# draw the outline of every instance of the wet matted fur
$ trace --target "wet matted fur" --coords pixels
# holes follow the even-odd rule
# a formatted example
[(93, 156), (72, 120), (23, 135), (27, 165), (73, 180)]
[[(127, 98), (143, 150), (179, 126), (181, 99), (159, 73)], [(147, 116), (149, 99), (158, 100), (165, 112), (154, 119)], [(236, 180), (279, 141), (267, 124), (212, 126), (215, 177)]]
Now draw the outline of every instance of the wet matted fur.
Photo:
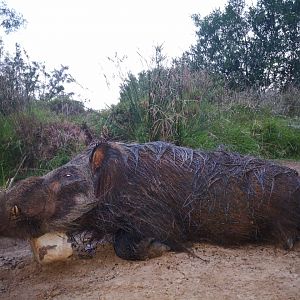
[(120, 230), (136, 237), (150, 237), (168, 245), (173, 249), (180, 248), (187, 241), (201, 241), (206, 240), (220, 244), (237, 244), (254, 241), (266, 241), (280, 244), (290, 249), (299, 233), (300, 225), (300, 179), (296, 171), (261, 159), (223, 151), (205, 152), (177, 146), (163, 142), (157, 142), (142, 144), (128, 144), (103, 142), (96, 145), (91, 156), (91, 164), (96, 196), (100, 200), (92, 218), (96, 223), (100, 231), (113, 232)]

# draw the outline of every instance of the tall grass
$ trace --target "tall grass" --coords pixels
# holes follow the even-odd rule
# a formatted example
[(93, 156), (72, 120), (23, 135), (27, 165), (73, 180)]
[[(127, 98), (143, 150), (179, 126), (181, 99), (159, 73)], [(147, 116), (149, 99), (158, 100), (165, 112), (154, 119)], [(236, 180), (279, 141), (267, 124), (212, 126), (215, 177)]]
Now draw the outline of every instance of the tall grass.
[(5, 186), (8, 178), (13, 175), (13, 171), (20, 160), (22, 153), (20, 140), (16, 136), (11, 118), (0, 116), (0, 185)]
[(300, 129), (294, 126), (295, 122), (300, 124), (300, 120), (282, 116), (276, 116), (265, 110), (258, 110), (252, 109), (238, 105), (232, 106), (230, 110), (224, 110), (212, 104), (203, 104), (201, 113), (187, 124), (183, 141), (183, 145), (211, 150), (216, 148), (221, 145), (227, 150), (239, 152), (245, 154), (250, 154), (267, 158), (291, 158), (300, 159)]
[(108, 130), (112, 136), (122, 140), (143, 142), (157, 140), (165, 140), (180, 145), (206, 149), (214, 149), (222, 144), (228, 150), (270, 158), (300, 158), (300, 90), (294, 86), (282, 91), (269, 90), (265, 91), (252, 89), (240, 91), (230, 90), (223, 79), (212, 75), (205, 71), (193, 71), (182, 61), (174, 61), (170, 66), (164, 65), (164, 58), (161, 54), (160, 49), (157, 49), (153, 66), (136, 76), (129, 74), (121, 87), (120, 98), (120, 103), (105, 112), (102, 116)]

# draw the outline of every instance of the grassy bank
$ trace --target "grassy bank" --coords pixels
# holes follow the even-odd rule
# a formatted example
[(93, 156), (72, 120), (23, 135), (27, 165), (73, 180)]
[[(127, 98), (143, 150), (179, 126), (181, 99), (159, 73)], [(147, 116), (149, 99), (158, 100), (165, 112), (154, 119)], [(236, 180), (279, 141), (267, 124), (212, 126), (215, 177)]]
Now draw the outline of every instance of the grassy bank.
[(212, 105), (203, 105), (200, 113), (188, 121), (183, 140), (183, 144), (195, 148), (199, 148), (211, 150), (221, 145), (228, 150), (262, 157), (272, 159), (279, 158), (300, 159), (300, 119), (283, 116), (272, 115), (269, 110), (256, 110), (248, 107), (244, 107), (237, 105), (225, 110)]
[(71, 157), (83, 150), (86, 144), (85, 135), (80, 126), (74, 121), (62, 115), (58, 115), (43, 107), (37, 106), (27, 110), (6, 116), (0, 116), (0, 186), (6, 186), (9, 179), (17, 175), (16, 180), (32, 175), (38, 175), (43, 174), (69, 161)]
[(168, 110), (168, 108), (158, 106), (154, 121), (144, 101), (138, 101), (133, 108), (128, 102), (121, 102), (116, 106), (100, 112), (86, 110), (76, 114), (66, 115), (52, 110), (46, 105), (42, 105), (38, 102), (26, 110), (6, 116), (0, 115), (0, 185), (5, 186), (10, 178), (14, 177), (18, 169), (17, 180), (32, 175), (43, 174), (67, 162), (76, 154), (82, 151), (89, 142), (84, 127), (88, 129), (95, 139), (103, 135), (109, 139), (127, 142), (145, 142), (153, 140), (164, 140), (188, 147), (212, 150), (219, 148), (269, 159), (289, 159), (300, 160), (300, 118), (296, 115), (291, 115), (275, 112), (271, 106), (255, 106), (235, 101), (224, 103), (203, 100), (182, 100), (179, 106), (179, 111)]

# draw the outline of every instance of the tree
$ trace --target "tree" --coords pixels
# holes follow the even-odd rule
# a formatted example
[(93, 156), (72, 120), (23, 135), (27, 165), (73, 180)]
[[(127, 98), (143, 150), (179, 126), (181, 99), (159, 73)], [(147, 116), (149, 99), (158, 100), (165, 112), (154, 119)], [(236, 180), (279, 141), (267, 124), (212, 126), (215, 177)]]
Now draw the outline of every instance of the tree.
[(271, 84), (281, 87), (292, 84), (299, 85), (300, 83), (300, 0), (259, 0), (256, 7), (249, 8), (249, 20), (253, 33), (253, 57), (259, 58), (261, 67), (264, 71), (264, 79), (267, 86)]
[[(82, 111), (84, 105), (72, 99), (73, 93), (67, 93), (65, 90), (65, 84), (71, 83), (75, 82), (74, 78), (69, 74), (68, 67), (61, 65), (60, 68), (48, 71), (43, 63), (30, 61), (26, 51), (22, 49), (20, 45), (16, 43), (15, 54), (13, 55), (5, 53), (3, 44), (0, 38), (0, 113), (6, 115), (17, 111), (26, 108), (30, 102), (37, 100), (41, 100), (45, 101), (56, 100), (48, 106), (55, 107), (54, 111), (58, 111), (58, 101), (63, 112), (67, 111), (67, 115), (76, 111)], [(25, 22), (24, 18), (14, 10), (7, 7), (6, 3), (0, 0), (0, 27), (4, 28), (6, 33), (16, 30)]]
[(196, 45), (191, 49), (192, 66), (197, 69), (208, 69), (218, 74), (222, 74), (230, 81), (232, 86), (243, 86), (248, 85), (247, 79), (248, 65), (249, 39), (247, 35), (249, 31), (249, 25), (245, 19), (245, 4), (243, 0), (230, 0), (225, 8), (225, 11), (216, 10), (202, 20), (199, 15), (194, 15), (193, 19), (197, 28), (197, 34), (198, 40)]
[[(78, 111), (80, 104), (75, 108), (77, 101), (73, 100), (74, 93), (68, 92), (65, 91), (65, 84), (74, 83), (75, 80), (68, 71), (69, 67), (61, 65), (60, 68), (48, 71), (45, 64), (30, 60), (25, 50), (23, 50), (19, 44), (16, 44), (15, 53), (13, 56), (3, 51), (3, 45), (0, 45), (0, 113), (6, 115), (28, 107), (29, 104), (34, 101), (39, 100), (46, 102), (53, 100), (57, 103), (61, 102), (69, 113), (72, 111)], [(53, 104), (48, 103), (52, 109)]]
[(244, 0), (229, 0), (223, 11), (217, 9), (203, 19), (198, 15), (194, 15), (193, 19), (197, 28), (197, 44), (190, 49), (190, 65), (195, 69), (207, 69), (226, 78), (231, 88), (244, 89), (250, 86), (256, 86), (264, 88), (271, 86), (282, 88), (290, 84), (300, 85), (300, 0), (258, 0), (257, 5), (246, 9)]
[(5, 31), (5, 33), (8, 33), (14, 31), (18, 29), (26, 22), (22, 15), (18, 13), (13, 9), (7, 7), (7, 5), (5, 1), (1, 0), (0, 3), (0, 27), (2, 27)]
[(64, 84), (69, 83), (73, 83), (76, 81), (68, 71), (70, 67), (61, 65), (60, 69), (55, 69), (52, 71), (48, 72), (44, 64), (39, 64), (39, 69), (40, 75), (45, 79), (39, 82), (38, 89), (39, 94), (38, 98), (42, 100), (50, 100), (56, 98), (61, 98), (65, 100), (67, 98), (71, 98), (73, 95), (73, 93), (66, 93)]

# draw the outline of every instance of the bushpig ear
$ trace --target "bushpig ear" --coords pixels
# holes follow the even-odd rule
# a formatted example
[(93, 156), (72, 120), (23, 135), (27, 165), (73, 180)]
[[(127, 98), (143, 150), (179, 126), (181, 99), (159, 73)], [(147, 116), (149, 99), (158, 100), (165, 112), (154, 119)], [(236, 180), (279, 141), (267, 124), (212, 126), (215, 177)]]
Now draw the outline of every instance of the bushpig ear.
[(91, 155), (90, 160), (92, 170), (93, 174), (99, 167), (101, 167), (105, 158), (107, 150), (107, 145), (105, 144), (100, 144), (95, 146)]

